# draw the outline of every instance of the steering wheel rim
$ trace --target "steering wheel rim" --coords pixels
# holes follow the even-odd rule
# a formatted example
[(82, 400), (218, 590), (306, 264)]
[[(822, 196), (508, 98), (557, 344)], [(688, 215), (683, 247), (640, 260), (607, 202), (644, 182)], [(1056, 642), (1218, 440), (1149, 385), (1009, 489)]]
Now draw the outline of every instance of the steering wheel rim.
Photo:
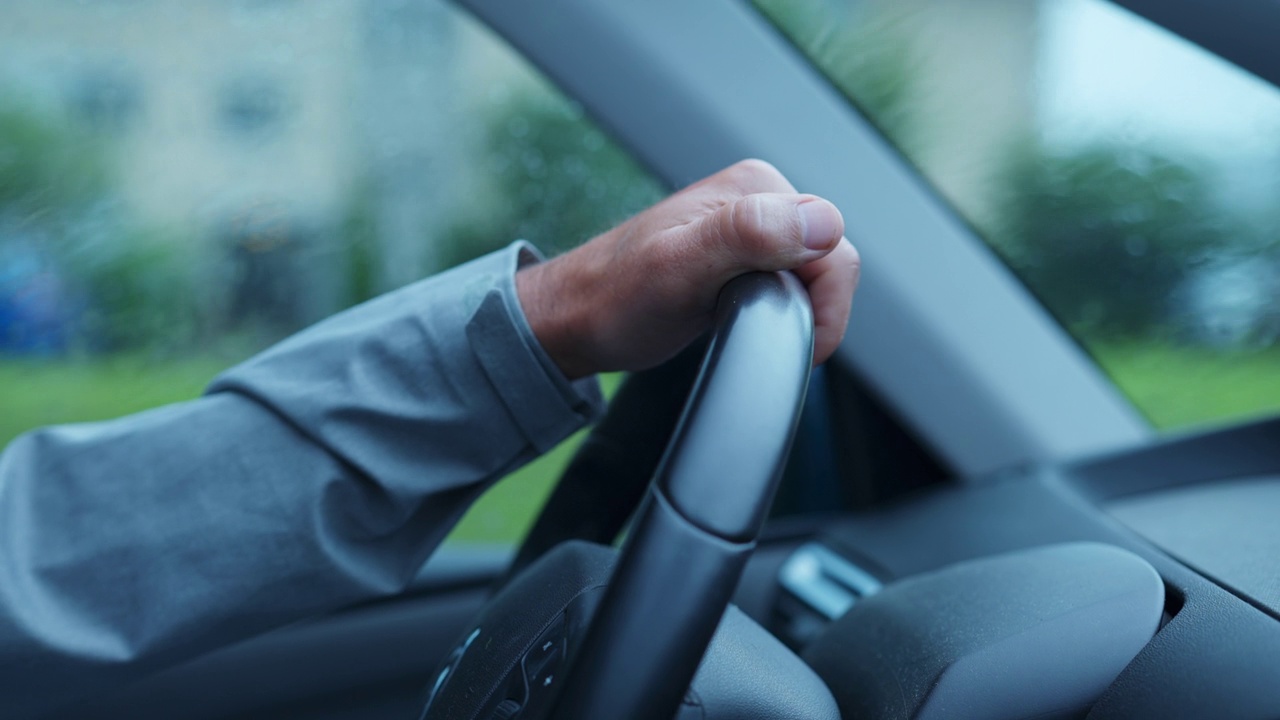
[(813, 316), (804, 287), (789, 273), (752, 273), (729, 282), (719, 296), (713, 330), (693, 385), (619, 554), (604, 545), (572, 541), (554, 546), (515, 577), (482, 609), (473, 628), (440, 669), (427, 694), (422, 717), (431, 720), (537, 720), (541, 718), (670, 720), (676, 713), (726, 609), (774, 497), (802, 408), (812, 364)]
[(553, 715), (568, 720), (593, 720), (603, 717), (669, 720), (675, 713), (728, 604), (772, 503), (800, 416), (812, 366), (813, 318), (806, 291), (791, 273), (754, 273), (732, 280), (720, 293), (712, 338), (682, 414), (623, 548), (608, 587), (571, 665)]

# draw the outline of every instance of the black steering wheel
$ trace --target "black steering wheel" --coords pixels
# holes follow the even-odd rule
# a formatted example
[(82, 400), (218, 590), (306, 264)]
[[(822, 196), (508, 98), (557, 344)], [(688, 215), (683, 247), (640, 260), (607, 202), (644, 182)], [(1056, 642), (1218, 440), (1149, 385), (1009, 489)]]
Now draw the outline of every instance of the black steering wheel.
[(494, 597), (433, 679), (421, 718), (425, 720), (502, 720), (553, 717), (568, 720), (637, 719), (672, 720), (728, 604), (771, 505), (800, 416), (812, 365), (813, 319), (806, 292), (791, 273), (752, 273), (730, 281), (720, 293), (711, 338), (684, 409), (620, 552), (581, 542), (563, 543), (524, 571)]

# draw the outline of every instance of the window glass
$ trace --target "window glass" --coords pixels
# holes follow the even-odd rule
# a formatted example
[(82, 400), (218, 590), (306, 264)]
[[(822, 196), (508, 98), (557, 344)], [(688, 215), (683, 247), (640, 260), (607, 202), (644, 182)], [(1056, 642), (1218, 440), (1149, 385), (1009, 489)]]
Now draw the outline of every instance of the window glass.
[[(158, 0), (10, 0), (0, 23), (0, 448), (19, 433), (42, 425), (109, 418), (198, 395), (214, 373), (292, 332), (342, 308), (524, 237), (551, 254), (571, 247), (659, 198), (661, 188), (518, 55), (478, 23), (443, 2), (227, 0), (175, 3)], [(564, 448), (506, 482), (465, 520), (456, 538), (508, 542), (522, 534), (569, 451)]]
[(960, 3), (943, 0), (757, 0), (757, 5), (904, 154), (981, 235), (1158, 428), (1174, 428), (1272, 413), (1280, 408), (1280, 215), (1275, 199), (1280, 176), (1280, 91), (1159, 27), (1102, 0), (976, 0)]

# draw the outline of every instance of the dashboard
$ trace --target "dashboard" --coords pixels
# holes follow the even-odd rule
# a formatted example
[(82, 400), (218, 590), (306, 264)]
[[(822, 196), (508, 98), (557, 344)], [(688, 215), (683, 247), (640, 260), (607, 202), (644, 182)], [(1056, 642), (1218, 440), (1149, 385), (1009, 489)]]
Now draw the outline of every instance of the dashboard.
[(1127, 549), (1150, 563), (1165, 584), (1163, 615), (1158, 630), (1090, 711), (1090, 718), (1167, 717), (1273, 717), (1280, 705), (1280, 670), (1272, 660), (1280, 656), (1280, 605), (1277, 601), (1276, 502), (1280, 422), (1270, 420), (1060, 467), (1038, 466), (921, 492), (882, 508), (831, 522), (781, 564), (779, 590), (770, 610), (774, 627), (792, 647), (802, 647), (827, 630), (839, 608), (855, 606), (888, 585), (964, 562), (1030, 548), (1065, 543), (1096, 542)]

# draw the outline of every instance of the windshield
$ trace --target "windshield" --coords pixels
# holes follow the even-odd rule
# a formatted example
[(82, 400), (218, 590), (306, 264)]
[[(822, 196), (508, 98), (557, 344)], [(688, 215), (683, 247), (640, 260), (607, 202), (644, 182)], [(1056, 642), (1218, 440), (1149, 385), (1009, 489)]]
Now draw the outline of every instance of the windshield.
[(997, 253), (1157, 428), (1175, 428), (1273, 413), (1280, 408), (1280, 211), (1273, 199), (1280, 179), (1280, 95), (1275, 88), (1157, 26), (1101, 0), (987, 0), (959, 3), (936, 0), (866, 0), (848, 3), (823, 0), (757, 0), (757, 6), (903, 153)]

